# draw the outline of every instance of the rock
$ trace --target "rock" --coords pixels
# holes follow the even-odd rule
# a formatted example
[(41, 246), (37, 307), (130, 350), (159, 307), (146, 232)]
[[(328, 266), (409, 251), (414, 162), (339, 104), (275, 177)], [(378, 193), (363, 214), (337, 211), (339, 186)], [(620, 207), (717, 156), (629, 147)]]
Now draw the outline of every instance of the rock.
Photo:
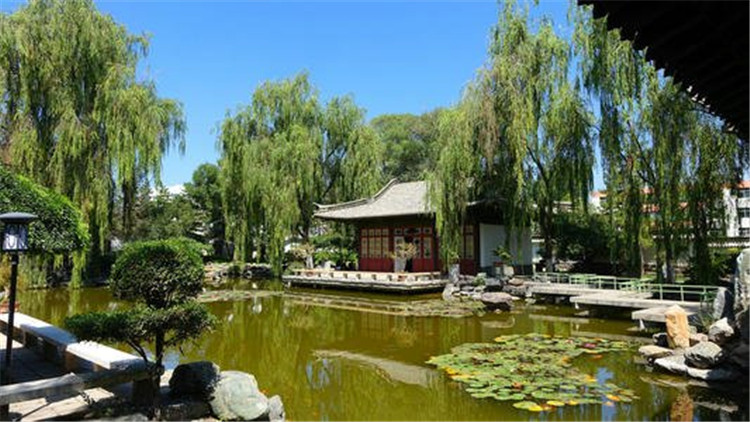
[(211, 395), (209, 402), (212, 412), (217, 419), (224, 420), (252, 420), (269, 417), (269, 402), (265, 395), (258, 390), (258, 386), (254, 376), (243, 372), (235, 371), (221, 371), (220, 378)]
[(742, 311), (750, 309), (750, 248), (745, 248), (739, 255), (737, 259), (737, 266), (734, 279), (735, 281), (735, 286), (734, 290), (735, 294), (735, 309), (737, 314)]
[(674, 355), (666, 357), (657, 359), (653, 362), (656, 367), (666, 370), (666, 371), (678, 374), (683, 375), (687, 373), (688, 367), (685, 363), (685, 357), (682, 355)]
[(654, 344), (654, 345), (662, 347), (669, 347), (667, 336), (667, 333), (663, 332), (659, 332), (661, 333), (657, 333), (652, 336)]
[(523, 285), (525, 281), (523, 279), (519, 278), (510, 278), (507, 283), (512, 286), (521, 286)]
[(727, 343), (731, 339), (734, 334), (734, 330), (729, 324), (727, 318), (722, 318), (711, 325), (709, 329), (708, 336), (709, 340), (720, 345)]
[(206, 401), (200, 400), (180, 399), (161, 406), (159, 414), (159, 419), (169, 421), (179, 421), (194, 420), (209, 417), (211, 413), (211, 409)]
[(699, 343), (686, 350), (684, 355), (687, 365), (691, 367), (702, 369), (714, 368), (725, 359), (726, 355), (720, 346), (712, 342), (708, 341)]
[(675, 305), (668, 308), (665, 312), (665, 319), (667, 331), (667, 339), (670, 348), (675, 348), (684, 349), (690, 347), (689, 339), (690, 333), (688, 326), (687, 314), (682, 307)]
[(731, 320), (734, 320), (734, 312), (733, 307), (734, 299), (732, 293), (727, 288), (721, 287), (717, 289), (717, 291), (713, 303), (713, 319), (718, 320), (724, 318)]
[(696, 333), (698, 334), (691, 334), (689, 338), (690, 344), (691, 347), (699, 343), (708, 341), (708, 337), (706, 334), (700, 333)]
[(269, 408), (269, 412), (268, 417), (270, 422), (285, 421), (285, 412), (283, 403), (279, 395), (275, 395), (270, 398), (268, 402)]
[(736, 314), (736, 317), (734, 326), (737, 331), (739, 331), (741, 338), (744, 343), (750, 343), (750, 321), (749, 319), (750, 311), (744, 310)]
[(513, 301), (512, 296), (506, 293), (498, 292), (486, 292), (481, 294), (480, 299), (483, 304), (490, 310), (498, 309), (507, 311), (511, 310)]
[(639, 348), (639, 352), (643, 357), (649, 361), (673, 355), (673, 351), (667, 348), (654, 345), (647, 345)]
[(724, 381), (731, 381), (739, 377), (739, 373), (727, 367), (708, 369), (701, 369), (688, 367), (686, 372), (689, 377), (711, 382)]
[(475, 287), (474, 286), (470, 284), (466, 284), (461, 287), (461, 291), (470, 292), (474, 291)]
[(503, 288), (502, 281), (497, 278), (491, 277), (486, 279), (485, 286), (485, 291), (502, 291), (502, 286)]
[(209, 361), (199, 361), (179, 365), (175, 368), (169, 381), (170, 391), (173, 395), (179, 396), (186, 395), (199, 395), (206, 398), (219, 379), (220, 370), (219, 366)]
[(730, 356), (730, 361), (739, 367), (743, 369), (743, 371), (747, 372), (749, 367), (750, 361), (750, 351), (747, 343), (743, 343), (733, 349)]
[(442, 296), (443, 300), (452, 300), (453, 298), (454, 293), (458, 292), (459, 291), (458, 287), (451, 283), (447, 283), (442, 293)]

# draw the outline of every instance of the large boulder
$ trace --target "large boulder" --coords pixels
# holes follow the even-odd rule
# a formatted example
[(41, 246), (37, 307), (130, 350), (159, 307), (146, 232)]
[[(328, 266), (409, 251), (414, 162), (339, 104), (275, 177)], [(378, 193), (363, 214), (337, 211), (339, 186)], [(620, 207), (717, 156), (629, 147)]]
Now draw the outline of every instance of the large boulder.
[(167, 421), (179, 421), (196, 420), (206, 418), (211, 415), (211, 410), (208, 404), (203, 400), (199, 400), (183, 398), (179, 398), (179, 399), (171, 401), (162, 405), (159, 412), (159, 419)]
[(740, 334), (741, 339), (745, 343), (750, 343), (750, 321), (749, 319), (750, 311), (744, 310), (736, 314), (736, 318), (735, 320), (734, 327)]
[(658, 332), (660, 333), (655, 333), (652, 337), (654, 345), (662, 347), (669, 347), (668, 338), (667, 333), (663, 332)]
[(670, 372), (682, 375), (684, 375), (687, 373), (688, 367), (685, 362), (685, 357), (682, 355), (674, 355), (661, 358), (654, 360), (654, 365), (657, 367)]
[(283, 403), (279, 395), (274, 395), (269, 400), (269, 412), (268, 417), (270, 422), (279, 422), (285, 420), (285, 411)]
[(744, 371), (747, 372), (750, 365), (750, 350), (748, 344), (742, 343), (735, 347), (732, 351), (730, 357), (730, 361), (739, 367)]
[(179, 365), (175, 368), (169, 381), (170, 391), (174, 396), (193, 395), (198, 395), (202, 397), (207, 397), (219, 379), (220, 371), (220, 367), (212, 362), (208, 361), (199, 361)]
[(673, 355), (673, 350), (655, 345), (646, 345), (639, 348), (639, 352), (644, 358), (650, 362), (657, 359)]
[(267, 419), (269, 415), (269, 401), (265, 395), (259, 391), (257, 382), (254, 376), (240, 371), (221, 371), (219, 380), (209, 398), (209, 404), (215, 417), (221, 420), (250, 420)]
[(703, 333), (695, 333), (691, 334), (689, 339), (691, 347), (699, 343), (709, 341), (707, 335)]
[(497, 309), (501, 310), (508, 311), (512, 309), (513, 297), (509, 294), (501, 292), (485, 292), (480, 295), (480, 300), (489, 310), (493, 310)]
[(708, 332), (708, 336), (709, 340), (720, 345), (727, 343), (734, 335), (734, 330), (729, 324), (727, 318), (722, 318), (711, 325)]
[(708, 341), (699, 343), (686, 350), (684, 355), (687, 364), (692, 367), (702, 369), (714, 368), (720, 364), (725, 359), (726, 355), (720, 346), (712, 342)]
[(717, 292), (713, 302), (713, 319), (718, 320), (724, 318), (731, 320), (734, 320), (734, 311), (733, 307), (734, 303), (734, 299), (731, 291), (723, 287), (717, 288)]
[(669, 347), (679, 349), (685, 349), (691, 346), (689, 341), (690, 333), (687, 315), (684, 309), (677, 305), (675, 305), (668, 308), (665, 312), (665, 319), (667, 331), (667, 338)]
[(442, 293), (442, 298), (447, 301), (455, 299), (454, 294), (461, 290), (455, 285), (451, 283), (447, 283)]
[(738, 378), (740, 374), (735, 370), (730, 367), (724, 367), (708, 369), (701, 369), (688, 367), (686, 373), (690, 377), (709, 382), (725, 382), (734, 380)]

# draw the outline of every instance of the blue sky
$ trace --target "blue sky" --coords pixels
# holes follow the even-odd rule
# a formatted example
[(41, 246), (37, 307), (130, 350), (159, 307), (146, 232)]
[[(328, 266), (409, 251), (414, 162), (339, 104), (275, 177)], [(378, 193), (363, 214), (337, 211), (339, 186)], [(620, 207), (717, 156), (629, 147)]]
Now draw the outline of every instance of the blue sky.
[[(154, 1), (96, 1), (97, 7), (127, 27), (130, 32), (151, 34), (150, 53), (143, 63), (143, 74), (155, 81), (160, 95), (177, 99), (183, 103), (188, 128), (186, 154), (171, 152), (164, 160), (162, 180), (166, 186), (188, 182), (194, 169), (203, 162), (217, 162), (216, 127), (228, 111), (249, 102), (253, 90), (265, 80), (289, 77), (302, 70), (308, 71), (323, 100), (335, 95), (352, 94), (358, 104), (366, 109), (368, 119), (384, 113), (420, 113), (457, 102), (462, 89), (485, 60), (490, 28), (496, 21), (498, 5), (495, 1), (452, 2), (397, 1), (363, 2)], [(567, 0), (540, 1), (538, 12), (552, 17), (558, 26), (566, 26)], [(19, 6), (19, 1), (0, 0), (0, 10), (9, 11)]]

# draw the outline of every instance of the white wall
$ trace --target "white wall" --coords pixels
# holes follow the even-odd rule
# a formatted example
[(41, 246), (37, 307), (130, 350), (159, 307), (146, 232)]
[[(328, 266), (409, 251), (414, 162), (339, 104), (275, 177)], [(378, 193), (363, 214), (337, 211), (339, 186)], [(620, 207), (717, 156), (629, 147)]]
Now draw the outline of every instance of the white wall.
[[(506, 227), (502, 225), (479, 224), (479, 266), (482, 267), (492, 266), (497, 259), (492, 251), (499, 245), (505, 245), (506, 235)], [(518, 240), (518, 234), (515, 232), (511, 234), (509, 251), (514, 257), (513, 265), (531, 265), (533, 257), (532, 254), (532, 245), (530, 228), (516, 229), (521, 231), (520, 246)]]

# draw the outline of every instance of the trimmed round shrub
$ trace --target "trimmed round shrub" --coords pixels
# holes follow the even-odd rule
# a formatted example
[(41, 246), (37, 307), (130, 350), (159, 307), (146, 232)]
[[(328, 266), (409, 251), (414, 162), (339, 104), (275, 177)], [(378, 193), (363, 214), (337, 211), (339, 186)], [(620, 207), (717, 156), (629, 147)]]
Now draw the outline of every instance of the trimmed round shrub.
[(113, 267), (110, 285), (114, 296), (126, 300), (145, 304), (152, 308), (166, 308), (183, 303), (195, 297), (201, 292), (204, 275), (204, 269), (197, 242), (187, 239), (178, 238), (163, 240), (136, 242), (127, 245), (118, 257)]

